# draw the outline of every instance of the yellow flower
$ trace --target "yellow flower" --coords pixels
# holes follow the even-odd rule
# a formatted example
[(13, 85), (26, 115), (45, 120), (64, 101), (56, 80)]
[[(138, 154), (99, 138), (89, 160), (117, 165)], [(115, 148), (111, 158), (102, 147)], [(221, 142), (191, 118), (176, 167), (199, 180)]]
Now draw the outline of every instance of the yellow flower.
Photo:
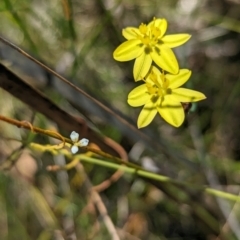
[(138, 28), (130, 27), (123, 29), (122, 34), (128, 40), (123, 43), (114, 51), (113, 56), (115, 60), (120, 61), (127, 61), (132, 60), (136, 58), (133, 73), (135, 81), (143, 79), (147, 74), (150, 68), (153, 60), (160, 68), (166, 71), (173, 74), (178, 74), (179, 69), (178, 63), (174, 54), (171, 48), (179, 46), (183, 44), (190, 38), (190, 34), (178, 34), (168, 35), (164, 36), (167, 28), (167, 23), (166, 19), (154, 19), (147, 25), (142, 23)]
[(187, 69), (180, 69), (178, 74), (174, 75), (161, 73), (157, 68), (153, 66), (150, 71), (146, 78), (145, 83), (137, 87), (130, 92), (128, 96), (128, 104), (134, 107), (144, 106), (138, 118), (138, 128), (144, 127), (150, 124), (158, 112), (164, 120), (175, 127), (179, 127), (183, 123), (185, 116), (184, 110), (181, 103), (195, 102), (202, 100), (206, 98), (206, 96), (200, 92), (184, 88), (178, 88), (182, 85), (188, 80), (191, 75), (191, 71)]

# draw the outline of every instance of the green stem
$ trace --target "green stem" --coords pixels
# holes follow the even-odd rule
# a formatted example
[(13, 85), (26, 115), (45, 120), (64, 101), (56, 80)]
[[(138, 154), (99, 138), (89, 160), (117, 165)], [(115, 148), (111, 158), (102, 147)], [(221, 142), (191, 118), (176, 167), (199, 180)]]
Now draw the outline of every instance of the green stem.
[(216, 197), (220, 197), (228, 200), (240, 202), (240, 196), (229, 193), (224, 192), (220, 190), (215, 189), (204, 186), (200, 186), (188, 183), (181, 181), (174, 180), (166, 176), (150, 172), (146, 170), (141, 169), (137, 169), (130, 167), (122, 165), (120, 165), (110, 162), (89, 157), (83, 155), (79, 155), (81, 161), (83, 161), (96, 164), (102, 166), (114, 169), (118, 169), (123, 171), (127, 173), (134, 174), (141, 177), (144, 177), (162, 182), (166, 182), (171, 183), (175, 185), (182, 186), (205, 192), (206, 193)]

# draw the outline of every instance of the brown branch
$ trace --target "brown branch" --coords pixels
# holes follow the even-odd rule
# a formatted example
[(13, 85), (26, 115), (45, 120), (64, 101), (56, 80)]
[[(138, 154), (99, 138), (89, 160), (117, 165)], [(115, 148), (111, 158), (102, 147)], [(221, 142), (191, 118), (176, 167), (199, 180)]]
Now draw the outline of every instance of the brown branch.
[[(62, 141), (63, 143), (68, 142), (66, 143), (74, 144), (74, 143), (71, 139), (63, 137), (60, 133), (54, 131), (41, 129), (42, 128), (34, 127), (33, 125), (26, 121), (20, 121), (0, 115), (0, 120), (11, 124), (16, 126), (20, 128), (23, 128), (31, 130), (33, 132), (39, 133)], [(81, 147), (81, 149), (94, 153), (110, 160), (113, 162), (121, 164), (124, 164), (130, 167), (132, 167), (136, 169), (143, 169), (140, 166), (126, 161), (126, 158), (124, 159), (119, 158), (112, 155), (108, 153), (101, 151), (100, 148), (96, 148), (96, 146), (90, 147), (94, 144), (89, 145), (91, 146)]]
[(100, 136), (91, 129), (87, 125), (83, 119), (74, 117), (59, 107), (41, 92), (30, 85), (11, 71), (1, 64), (0, 65), (0, 87), (7, 91), (11, 94), (19, 99), (31, 107), (35, 110), (41, 113), (58, 124), (62, 128), (70, 132), (74, 130), (79, 133), (81, 137), (85, 137), (96, 144), (105, 152), (107, 152), (115, 156), (119, 156), (123, 159), (127, 159), (127, 155), (123, 148), (119, 144), (112, 140), (108, 138)]

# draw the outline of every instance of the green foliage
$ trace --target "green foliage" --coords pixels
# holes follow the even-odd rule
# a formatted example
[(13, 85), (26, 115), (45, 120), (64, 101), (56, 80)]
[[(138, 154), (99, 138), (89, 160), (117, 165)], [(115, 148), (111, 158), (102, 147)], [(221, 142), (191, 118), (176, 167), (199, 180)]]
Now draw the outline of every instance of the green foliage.
[[(239, 239), (240, 220), (239, 211), (239, 143), (240, 136), (238, 108), (240, 87), (239, 78), (239, 3), (232, 1), (157, 1), (136, 0), (106, 1), (28, 1), (0, 0), (0, 35), (52, 68), (94, 98), (100, 100), (102, 105), (86, 97), (12, 48), (0, 41), (0, 222), (0, 239), (92, 239), (230, 239)], [(178, 130), (169, 126), (159, 117), (154, 119), (151, 125), (143, 130), (135, 129), (135, 123), (141, 109), (130, 109), (126, 102), (128, 94), (135, 86), (132, 80), (132, 65), (115, 62), (111, 54), (123, 40), (120, 30), (128, 26), (139, 26), (139, 22), (150, 22), (154, 16), (168, 19), (168, 33), (191, 33), (192, 37), (187, 44), (175, 51), (182, 68), (192, 69), (191, 84), (185, 87), (204, 92), (208, 98), (191, 108), (183, 125)], [(78, 132), (81, 138), (88, 138), (91, 144), (85, 149), (78, 145), (79, 151), (75, 156), (70, 152), (73, 143), (69, 137), (72, 131)], [(19, 125), (3, 122), (2, 116), (17, 120)], [(42, 132), (31, 132), (32, 126), (39, 127)], [(15, 88), (17, 83), (24, 88)], [(128, 156), (129, 162), (124, 162)], [(13, 78), (14, 74), (20, 78)]]

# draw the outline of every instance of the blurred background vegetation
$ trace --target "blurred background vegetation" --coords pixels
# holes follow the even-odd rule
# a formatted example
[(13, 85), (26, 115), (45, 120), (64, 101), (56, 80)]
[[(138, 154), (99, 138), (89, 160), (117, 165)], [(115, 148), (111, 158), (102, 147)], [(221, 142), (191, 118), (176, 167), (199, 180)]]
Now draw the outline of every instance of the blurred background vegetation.
[[(120, 149), (116, 155), (123, 158), (127, 153), (129, 160), (148, 169), (176, 180), (191, 183), (197, 186), (209, 186), (238, 195), (240, 179), (240, 129), (239, 124), (240, 94), (240, 0), (234, 0), (110, 0), (82, 1), (62, 0), (41, 1), (31, 0), (1, 0), (0, 5), (0, 35), (12, 42), (63, 76), (111, 109), (130, 123), (125, 123), (76, 91), (30, 60), (4, 43), (0, 42), (0, 57), (1, 63), (51, 100), (68, 114), (86, 121), (88, 127), (103, 139), (94, 142), (94, 137), (90, 138), (92, 143), (106, 142), (105, 136), (115, 141), (113, 149)], [(54, 144), (55, 140), (48, 138), (0, 121), (0, 239), (147, 239), (198, 240), (240, 239), (240, 206), (238, 202), (224, 200), (202, 193), (196, 189), (152, 181), (129, 174), (125, 174), (105, 187), (89, 191), (95, 186), (110, 178), (114, 171), (105, 167), (85, 163), (68, 171), (52, 172), (47, 171), (46, 167), (53, 164), (62, 165), (69, 161), (60, 154), (40, 153), (32, 150), (25, 142), (35, 142), (43, 144)], [(183, 126), (177, 129), (170, 126), (157, 116), (151, 125), (144, 129), (137, 130), (130, 126), (135, 126), (140, 109), (128, 107), (126, 100), (128, 94), (135, 86), (132, 75), (133, 62), (120, 63), (113, 60), (112, 52), (124, 39), (121, 34), (122, 27), (137, 26), (142, 22), (148, 23), (154, 16), (158, 18), (166, 18), (169, 23), (167, 33), (188, 33), (192, 35), (190, 41), (175, 50), (180, 66), (193, 71), (191, 79), (186, 86), (202, 92), (207, 96), (206, 100), (193, 105)], [(59, 123), (61, 117), (57, 113), (51, 119), (45, 112), (49, 111), (39, 101), (41, 111), (31, 105), (32, 97), (28, 98), (29, 104), (20, 100), (26, 96), (19, 96), (0, 88), (0, 115), (23, 121), (27, 121), (38, 127), (55, 130), (68, 137), (73, 129)], [(0, 71), (0, 83), (4, 81)]]

